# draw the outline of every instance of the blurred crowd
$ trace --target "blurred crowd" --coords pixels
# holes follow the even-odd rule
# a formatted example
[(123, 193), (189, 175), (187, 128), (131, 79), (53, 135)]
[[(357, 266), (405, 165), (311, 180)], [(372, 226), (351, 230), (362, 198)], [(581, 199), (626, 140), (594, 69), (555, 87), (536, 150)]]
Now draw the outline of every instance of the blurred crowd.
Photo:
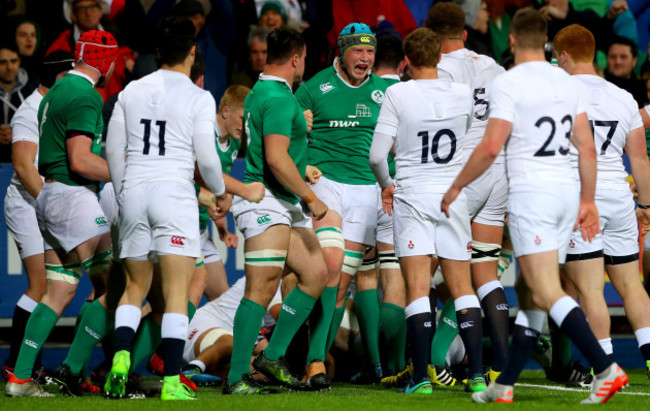
[[(332, 63), (336, 51), (335, 42), (338, 34), (345, 25), (354, 21), (366, 23), (380, 34), (391, 35), (401, 40), (414, 29), (423, 25), (434, 0), (49, 0), (0, 0), (0, 162), (11, 162), (11, 131), (9, 123), (16, 109), (38, 85), (38, 67), (44, 56), (56, 50), (74, 51), (74, 45), (83, 32), (94, 29), (106, 30), (114, 34), (120, 46), (120, 54), (110, 81), (100, 91), (109, 109), (116, 96), (128, 82), (154, 71), (157, 67), (153, 42), (154, 28), (166, 18), (190, 19), (195, 26), (198, 45), (206, 66), (204, 86), (218, 101), (228, 86), (236, 84), (252, 87), (264, 66), (266, 58), (266, 35), (275, 28), (287, 26), (300, 30), (306, 39), (308, 49), (305, 80)], [(603, 77), (633, 94), (640, 107), (650, 101), (650, 0), (453, 0), (461, 5), (466, 15), (467, 48), (493, 57), (505, 67), (514, 64), (508, 46), (508, 34), (511, 17), (518, 8), (532, 5), (541, 9), (549, 20), (549, 40), (565, 26), (575, 23), (585, 26), (595, 35), (598, 51), (595, 63)], [(552, 48), (549, 42), (548, 55), (552, 59)]]

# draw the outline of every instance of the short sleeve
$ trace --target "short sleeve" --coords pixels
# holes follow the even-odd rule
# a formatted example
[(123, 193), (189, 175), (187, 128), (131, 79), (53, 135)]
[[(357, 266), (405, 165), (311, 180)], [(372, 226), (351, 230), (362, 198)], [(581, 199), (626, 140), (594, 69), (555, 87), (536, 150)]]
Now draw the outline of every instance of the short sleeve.
[(310, 95), (308, 89), (307, 83), (303, 83), (298, 89), (295, 94), (295, 97), (298, 102), (300, 106), (303, 110), (313, 110), (313, 103)]
[(386, 91), (380, 111), (375, 130), (376, 133), (381, 133), (390, 136), (396, 137), (399, 123), (398, 113), (394, 102), (395, 98), (395, 89), (392, 85)]
[(644, 126), (642, 118), (640, 113), (639, 110), (636, 110), (636, 106), (632, 116), (632, 119), (630, 131), (635, 129), (640, 128), (644, 129)]
[(196, 102), (195, 108), (194, 131), (194, 136), (204, 134), (212, 136), (214, 135), (217, 128), (216, 121), (216, 104), (214, 99), (209, 92), (202, 92)]
[(39, 135), (37, 113), (32, 107), (25, 107), (21, 106), (15, 114), (11, 121), (12, 137), (12, 144), (21, 141), (26, 141), (38, 144), (39, 142)]
[(73, 131), (80, 131), (94, 136), (97, 130), (98, 118), (101, 118), (102, 104), (100, 95), (88, 94), (79, 97), (73, 100), (74, 108), (68, 111), (68, 115), (66, 127), (66, 132)]
[(494, 80), (490, 96), (489, 118), (496, 118), (505, 120), (512, 123), (514, 122), (515, 108), (515, 101), (514, 90), (508, 88), (506, 76), (500, 76)]
[(294, 102), (287, 98), (280, 98), (278, 99), (267, 99), (264, 103), (264, 108), (261, 114), (262, 116), (262, 136), (277, 134), (283, 135), (291, 138), (294, 116), (296, 115), (295, 110), (290, 109), (295, 107)]

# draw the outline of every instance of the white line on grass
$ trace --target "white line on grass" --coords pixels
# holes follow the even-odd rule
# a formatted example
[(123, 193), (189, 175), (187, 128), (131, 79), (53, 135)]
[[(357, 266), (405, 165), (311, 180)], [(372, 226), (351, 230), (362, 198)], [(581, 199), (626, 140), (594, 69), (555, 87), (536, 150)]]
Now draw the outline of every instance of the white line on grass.
[[(589, 392), (588, 389), (571, 388), (558, 386), (553, 386), (533, 384), (523, 384), (517, 383), (516, 386), (535, 388), (541, 388), (562, 391), (585, 392), (585, 393)], [(634, 392), (621, 391), (619, 394), (629, 395), (646, 396), (650, 396), (650, 393)]]

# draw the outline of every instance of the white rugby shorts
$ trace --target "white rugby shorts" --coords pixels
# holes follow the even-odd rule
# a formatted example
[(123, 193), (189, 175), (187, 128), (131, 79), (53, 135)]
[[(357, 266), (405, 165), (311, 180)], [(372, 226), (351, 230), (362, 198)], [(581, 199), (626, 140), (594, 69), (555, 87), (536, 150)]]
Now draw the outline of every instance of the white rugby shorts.
[(11, 184), (7, 190), (4, 202), (4, 207), (5, 221), (8, 229), (17, 246), (21, 259), (44, 253), (44, 242), (39, 227), (36, 212), (36, 200), (29, 193), (24, 190), (19, 190), (15, 185)]
[(368, 185), (355, 185), (340, 183), (322, 176), (312, 188), (317, 197), (327, 205), (330, 210), (339, 214), (342, 218), (342, 232), (345, 240), (367, 245), (374, 246), (377, 227), (377, 193), (381, 191), (378, 184)]
[(140, 257), (146, 255), (153, 251), (174, 255), (181, 255), (197, 258), (201, 256), (201, 248), (199, 228), (198, 202), (193, 184), (174, 182), (156, 182), (139, 184), (131, 187), (124, 187), (119, 195), (120, 213), (119, 233), (121, 245), (120, 258)]
[(393, 216), (395, 252), (397, 257), (403, 257), (425, 255), (432, 255), (453, 260), (466, 261), (471, 258), (471, 236), (470, 221), (465, 197), (462, 192), (451, 205), (449, 219), (441, 210), (441, 202), (444, 194), (440, 193), (412, 192), (401, 192), (397, 190), (394, 196)]
[(201, 248), (204, 258), (204, 263), (207, 264), (214, 263), (223, 259), (213, 240), (210, 236), (208, 228), (201, 230)]
[(509, 232), (515, 255), (519, 257), (531, 254), (557, 250), (560, 263), (564, 263), (568, 244), (577, 217), (579, 205), (579, 184), (569, 183), (565, 184), (557, 184), (542, 190), (510, 193), (508, 207)]
[(271, 226), (280, 224), (287, 225), (293, 228), (311, 228), (312, 224), (311, 219), (304, 213), (300, 204), (293, 204), (284, 200), (276, 198), (268, 189), (260, 203), (252, 203), (240, 197), (235, 197), (230, 211), (233, 214), (237, 227), (243, 234), (245, 239), (251, 238), (264, 232)]
[(71, 186), (58, 182), (45, 182), (43, 188), (36, 201), (36, 211), (40, 228), (47, 247), (58, 248), (63, 248), (67, 254), (79, 245), (95, 237), (108, 233), (110, 229), (108, 220), (99, 204), (96, 193), (85, 186)]
[(508, 192), (508, 183), (504, 164), (492, 164), (479, 178), (475, 180), (463, 189), (467, 199), (468, 208), (471, 220), (481, 224), (493, 226), (503, 226), (505, 222), (505, 215), (507, 210)]
[(568, 245), (567, 253), (573, 257), (566, 257), (570, 260), (578, 259), (578, 255), (602, 251), (606, 256), (615, 257), (627, 257), (631, 258), (636, 255), (637, 259), (639, 250), (638, 238), (639, 234), (633, 197), (631, 191), (611, 190), (600, 189), (596, 191), (595, 201), (599, 212), (600, 226), (601, 232), (590, 242), (584, 241), (579, 230), (572, 233)]

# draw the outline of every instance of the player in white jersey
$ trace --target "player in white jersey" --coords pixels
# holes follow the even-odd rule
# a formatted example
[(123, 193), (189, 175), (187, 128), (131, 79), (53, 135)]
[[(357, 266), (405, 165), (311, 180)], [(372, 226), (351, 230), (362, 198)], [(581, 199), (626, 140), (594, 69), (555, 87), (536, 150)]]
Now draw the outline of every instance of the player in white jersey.
[[(404, 40), (404, 51), (414, 80), (389, 86), (381, 109), (370, 153), (370, 165), (381, 187), (384, 209), (393, 213), (395, 251), (405, 276), (408, 304), (405, 311), (414, 367), (413, 375), (404, 391), (408, 393), (431, 393), (432, 388), (427, 371), (434, 320), (428, 298), (433, 257), (440, 258), (443, 272), (455, 301), (459, 322), (463, 323), (461, 334), (470, 353), (469, 380), (477, 382), (469, 385), (476, 390), (485, 389), (482, 371), (480, 342), (482, 338), (480, 304), (471, 287), (469, 264), (471, 253), (469, 214), (464, 196), (451, 208), (452, 218), (447, 219), (436, 206), (462, 166), (462, 150), (464, 137), (472, 122), (472, 105), (471, 92), (467, 86), (438, 80), (436, 66), (440, 57), (440, 38), (429, 29), (417, 29)], [(394, 143), (395, 148), (396, 173), (394, 183), (389, 175), (387, 157)]]
[(45, 58), (40, 68), (40, 80), (38, 88), (22, 103), (11, 120), (12, 136), (12, 159), (14, 173), (6, 193), (4, 204), (5, 219), (9, 232), (14, 240), (28, 277), (28, 288), (17, 302), (12, 321), (12, 336), (9, 355), (2, 368), (2, 376), (8, 380), (7, 372), (13, 371), (15, 363), (23, 338), (28, 318), (45, 292), (46, 280), (44, 257), (44, 242), (38, 226), (35, 207), (35, 200), (43, 185), (43, 177), (38, 174), (38, 146), (39, 142), (38, 115), (39, 104), (57, 79), (65, 75), (67, 71), (73, 67), (74, 57), (69, 53), (60, 51), (52, 53)]
[(161, 69), (137, 81), (131, 82), (119, 96), (112, 115), (107, 140), (107, 156), (113, 182), (120, 206), (120, 230), (121, 254), (128, 273), (127, 287), (116, 311), (115, 326), (115, 352), (112, 369), (105, 388), (109, 397), (122, 398), (130, 366), (130, 352), (141, 315), (141, 306), (151, 284), (153, 263), (148, 257), (150, 251), (156, 251), (160, 262), (165, 311), (161, 326), (162, 342), (165, 354), (164, 380), (161, 399), (196, 399), (195, 394), (180, 383), (179, 374), (189, 320), (187, 314), (189, 284), (194, 272), (196, 258), (200, 256), (200, 237), (198, 225), (198, 205), (193, 184), (195, 160), (198, 164), (203, 179), (214, 194), (213, 207), (223, 214), (230, 208), (230, 197), (226, 193), (214, 139), (216, 105), (210, 94), (194, 85), (189, 77), (196, 50), (193, 27), (189, 21), (163, 23), (157, 38)]
[[(579, 100), (577, 86), (569, 75), (546, 62), (544, 52), (548, 24), (540, 12), (531, 8), (524, 8), (516, 12), (510, 27), (510, 46), (514, 53), (516, 66), (496, 79), (493, 84), (488, 124), (484, 138), (444, 197), (441, 207), (446, 214), (462, 188), (482, 174), (496, 158), (507, 139), (506, 160), (509, 183), (508, 213), (510, 235), (529, 294), (519, 296), (520, 310), (517, 316), (507, 363), (500, 376), (485, 391), (473, 394), (472, 399), (477, 402), (513, 402), (513, 386), (535, 345), (547, 312), (578, 347), (591, 363), (595, 376), (590, 395), (582, 403), (604, 403), (627, 383), (627, 375), (605, 354), (590, 330), (584, 314), (575, 301), (564, 293), (560, 284), (558, 263), (564, 263), (567, 242), (575, 226), (579, 225), (584, 239), (590, 240), (599, 230), (597, 209), (594, 202), (596, 171), (595, 149), (587, 118)], [(580, 186), (568, 156), (570, 141), (575, 145), (579, 153)]]
[[(487, 379), (495, 379), (505, 364), (508, 346), (508, 328), (509, 316), (508, 305), (503, 287), (499, 281), (497, 265), (500, 254), (507, 203), (508, 186), (505, 171), (503, 151), (495, 160), (491, 167), (463, 190), (467, 199), (469, 213), (472, 220), (472, 256), (471, 267), (473, 283), (486, 316), (492, 344), (492, 361)], [(440, 78), (469, 86), (474, 98), (473, 122), (463, 144), (463, 157), (465, 162), (484, 136), (490, 102), (489, 97), (493, 80), (505, 70), (488, 56), (480, 55), (463, 47), (468, 33), (464, 30), (465, 13), (458, 4), (452, 2), (437, 3), (428, 11), (427, 27), (442, 37), (442, 57), (438, 66)]]
[[(595, 198), (599, 212), (601, 232), (589, 243), (573, 232), (568, 244), (567, 262), (565, 266), (566, 274), (576, 287), (579, 301), (587, 316), (591, 328), (606, 354), (613, 355), (613, 348), (610, 336), (610, 318), (603, 292), (604, 286), (603, 265), (613, 285), (623, 300), (625, 311), (634, 331), (647, 368), (650, 367), (650, 319), (647, 315), (650, 310), (650, 300), (641, 283), (638, 272), (639, 262), (638, 226), (633, 197), (626, 179), (627, 175), (622, 158), (624, 151), (628, 156), (639, 197), (639, 208), (636, 213), (644, 224), (650, 222), (650, 163), (647, 156), (643, 124), (637, 104), (632, 95), (598, 76), (593, 67), (595, 44), (594, 36), (585, 27), (575, 24), (566, 27), (557, 33), (553, 41), (558, 60), (558, 65), (572, 75), (576, 81), (593, 131), (597, 155), (597, 188)], [(572, 148), (570, 154), (576, 168), (578, 160), (577, 152)]]
[[(223, 376), (225, 370), (224, 366), (230, 362), (233, 342), (232, 336), (236, 311), (244, 295), (246, 284), (245, 275), (235, 282), (232, 287), (215, 300), (210, 302), (197, 310), (189, 325), (188, 336), (185, 346), (183, 360), (189, 364), (183, 368), (183, 373), (208, 373)], [(274, 325), (282, 305), (281, 282), (266, 311), (262, 325), (262, 330), (267, 331)], [(254, 351), (255, 355), (265, 348), (267, 341), (259, 339)]]

